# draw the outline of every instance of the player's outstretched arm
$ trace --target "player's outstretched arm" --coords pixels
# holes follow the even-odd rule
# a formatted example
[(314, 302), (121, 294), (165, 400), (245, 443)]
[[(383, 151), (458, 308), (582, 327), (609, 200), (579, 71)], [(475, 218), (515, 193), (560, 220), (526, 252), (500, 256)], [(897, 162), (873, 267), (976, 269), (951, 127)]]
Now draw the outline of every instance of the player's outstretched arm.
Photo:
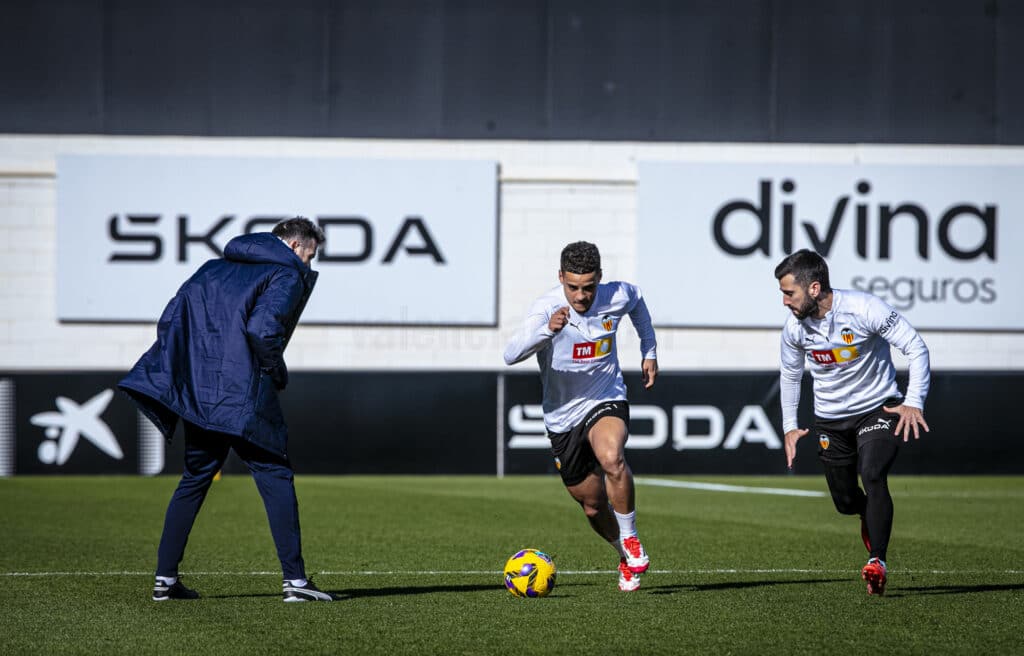
[(896, 426), (895, 433), (898, 438), (903, 431), (903, 438), (904, 442), (908, 442), (912, 430), (915, 441), (919, 439), (921, 427), (926, 432), (931, 432), (923, 416), (923, 412), (918, 408), (904, 404), (893, 407), (884, 407), (885, 411), (899, 415), (899, 419)]
[(797, 428), (786, 432), (784, 438), (784, 445), (787, 462), (787, 468), (791, 469), (795, 458), (797, 441), (808, 433), (809, 429), (801, 429)]

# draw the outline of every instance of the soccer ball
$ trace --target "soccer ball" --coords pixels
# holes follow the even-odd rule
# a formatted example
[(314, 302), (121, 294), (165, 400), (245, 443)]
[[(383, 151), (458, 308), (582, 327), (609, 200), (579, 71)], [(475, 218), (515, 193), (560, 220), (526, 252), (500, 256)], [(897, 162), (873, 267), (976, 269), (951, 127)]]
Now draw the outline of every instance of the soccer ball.
[(557, 571), (555, 564), (550, 556), (536, 549), (524, 549), (513, 555), (507, 562), (504, 568), (505, 586), (512, 595), (519, 597), (542, 597), (548, 595), (555, 586)]

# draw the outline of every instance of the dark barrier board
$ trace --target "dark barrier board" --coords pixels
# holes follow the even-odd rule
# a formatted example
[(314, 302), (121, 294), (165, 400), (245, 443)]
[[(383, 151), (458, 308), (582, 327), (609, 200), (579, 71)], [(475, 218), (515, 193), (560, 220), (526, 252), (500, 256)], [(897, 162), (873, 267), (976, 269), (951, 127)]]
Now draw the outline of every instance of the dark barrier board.
[[(626, 376), (631, 406), (631, 433), (626, 455), (635, 475), (680, 474), (786, 474), (777, 373), (770, 372), (661, 373), (653, 389), (644, 391), (638, 374)], [(893, 474), (1019, 474), (1024, 472), (1024, 446), (1019, 425), (1008, 411), (1024, 386), (1024, 372), (934, 372), (924, 414), (932, 432), (902, 445)], [(539, 378), (534, 375), (506, 375), (506, 473), (556, 472), (552, 458), (546, 448), (533, 448), (523, 439), (539, 435), (541, 390)], [(812, 434), (800, 440), (794, 470), (796, 474), (821, 473), (816, 441)], [(810, 376), (805, 376), (801, 392), (800, 427), (810, 428), (813, 421), (813, 401)], [(905, 373), (897, 378), (901, 389), (906, 389)]]
[[(295, 372), (281, 400), (290, 429), (290, 453), (297, 474), (436, 474), (556, 473), (543, 430), (539, 378), (533, 373), (457, 372)], [(114, 386), (122, 374), (115, 372), (0, 373), (0, 474), (148, 474), (181, 472), (183, 450), (181, 428), (169, 446)], [(785, 473), (777, 376), (774, 372), (661, 373), (653, 390), (643, 390), (638, 375), (628, 375), (632, 417), (627, 457), (636, 475)], [(933, 377), (925, 414), (933, 432), (902, 446), (893, 474), (1024, 474), (1024, 443), (1011, 408), (1024, 384), (1024, 372), (936, 372)], [(794, 473), (813, 474), (821, 472), (812, 435), (801, 441)], [(810, 379), (804, 378), (800, 425), (808, 427), (812, 419)], [(244, 465), (232, 456), (224, 470), (245, 473)]]
[[(363, 373), (296, 373), (280, 397), (290, 433), (289, 449), (295, 472), (325, 474), (374, 473), (494, 474), (496, 454), (496, 376), (492, 373)], [(180, 424), (172, 443), (163, 451), (165, 441), (135, 409), (134, 404), (114, 387), (124, 373), (93, 372), (85, 373), (0, 373), (0, 474), (116, 474), (182, 472), (183, 434)], [(244, 465), (232, 455), (224, 470), (228, 472), (247, 472)], [(149, 463), (143, 462), (142, 452), (154, 454)]]
[[(7, 406), (10, 416), (0, 420), (13, 428), (13, 436), (0, 434), (0, 441), (9, 443), (0, 447), (13, 451), (13, 474), (65, 474), (133, 474), (141, 472), (141, 454), (145, 447), (138, 414), (133, 403), (114, 389), (120, 375), (113, 373), (60, 373), (7, 374), (0, 376), (0, 383), (13, 398)], [(164, 446), (159, 434), (152, 428), (149, 436), (157, 449)], [(176, 460), (181, 461), (180, 450)]]
[(462, 373), (418, 372), (374, 373), (295, 373), (281, 401), (290, 430), (290, 446), (296, 470), (304, 473), (489, 474), (495, 471), (496, 431), (496, 376), (491, 372)]
[[(626, 375), (630, 398), (630, 438), (627, 444), (627, 459), (635, 474), (718, 473), (745, 474), (783, 472), (781, 429), (781, 412), (778, 406), (778, 375), (768, 372), (742, 374), (696, 374), (682, 375), (660, 374), (653, 389), (644, 390), (639, 375)], [(556, 470), (547, 448), (529, 448), (541, 444), (542, 440), (525, 441), (523, 437), (538, 437), (543, 430), (540, 414), (541, 389), (538, 376), (506, 376), (507, 439), (506, 471), (511, 474)]]

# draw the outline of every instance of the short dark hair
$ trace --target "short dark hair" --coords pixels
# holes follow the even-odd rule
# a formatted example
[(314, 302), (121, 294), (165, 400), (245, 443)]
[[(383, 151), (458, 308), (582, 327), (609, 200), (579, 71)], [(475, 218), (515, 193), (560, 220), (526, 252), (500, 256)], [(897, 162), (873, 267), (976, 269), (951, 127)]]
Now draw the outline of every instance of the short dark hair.
[(561, 253), (560, 265), (561, 271), (576, 274), (600, 273), (601, 269), (600, 253), (596, 245), (583, 241), (576, 241), (565, 246)]
[(304, 242), (315, 241), (318, 246), (323, 244), (325, 240), (325, 235), (323, 231), (319, 226), (309, 219), (301, 216), (297, 216), (292, 218), (284, 220), (276, 224), (272, 230), (272, 234), (286, 241), (296, 239)]
[(784, 258), (775, 269), (775, 277), (779, 280), (789, 274), (793, 274), (795, 283), (804, 289), (816, 281), (820, 283), (822, 293), (831, 292), (828, 267), (824, 259), (816, 252), (806, 249), (802, 249)]

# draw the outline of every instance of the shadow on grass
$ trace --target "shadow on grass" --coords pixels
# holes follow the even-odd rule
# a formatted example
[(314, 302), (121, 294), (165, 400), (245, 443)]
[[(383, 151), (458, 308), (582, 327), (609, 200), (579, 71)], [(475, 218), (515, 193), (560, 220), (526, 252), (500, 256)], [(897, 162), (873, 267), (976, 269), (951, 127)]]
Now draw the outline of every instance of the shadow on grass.
[[(500, 583), (494, 584), (419, 586), (398, 586), (379, 588), (367, 588), (336, 590), (332, 590), (333, 594), (349, 598), (396, 596), (453, 592), (495, 591), (503, 591), (504, 587)], [(577, 586), (589, 586), (594, 584), (586, 583), (558, 583), (554, 596), (562, 597), (573, 596), (566, 593), (566, 588)]]
[(962, 594), (1024, 590), (1024, 583), (1016, 584), (992, 584), (970, 585), (948, 585), (907, 587), (901, 586), (894, 590), (887, 592), (885, 596), (891, 598), (898, 598), (904, 596)]
[(651, 594), (674, 594), (678, 592), (697, 592), (753, 588), (781, 585), (803, 585), (844, 582), (850, 579), (831, 578), (833, 579), (776, 580), (742, 581), (701, 584), (680, 584), (644, 587), (640, 589)]
[(402, 586), (397, 586), (377, 588), (354, 588), (332, 591), (334, 594), (348, 598), (399, 596), (455, 592), (469, 592), (491, 590), (500, 590), (500, 585), (465, 584), (467, 585)]
[[(455, 585), (418, 586), (397, 586), (377, 588), (362, 588), (334, 589), (324, 590), (336, 596), (341, 600), (363, 598), (458, 592), (493, 591), (503, 591), (503, 586), (499, 583), (483, 585), (479, 584)], [(280, 597), (282, 593), (253, 593), (249, 594), (204, 594), (202, 598), (218, 599)], [(565, 593), (565, 588), (582, 585), (593, 585), (588, 583), (565, 583), (558, 585), (556, 595), (560, 597), (573, 596)]]

